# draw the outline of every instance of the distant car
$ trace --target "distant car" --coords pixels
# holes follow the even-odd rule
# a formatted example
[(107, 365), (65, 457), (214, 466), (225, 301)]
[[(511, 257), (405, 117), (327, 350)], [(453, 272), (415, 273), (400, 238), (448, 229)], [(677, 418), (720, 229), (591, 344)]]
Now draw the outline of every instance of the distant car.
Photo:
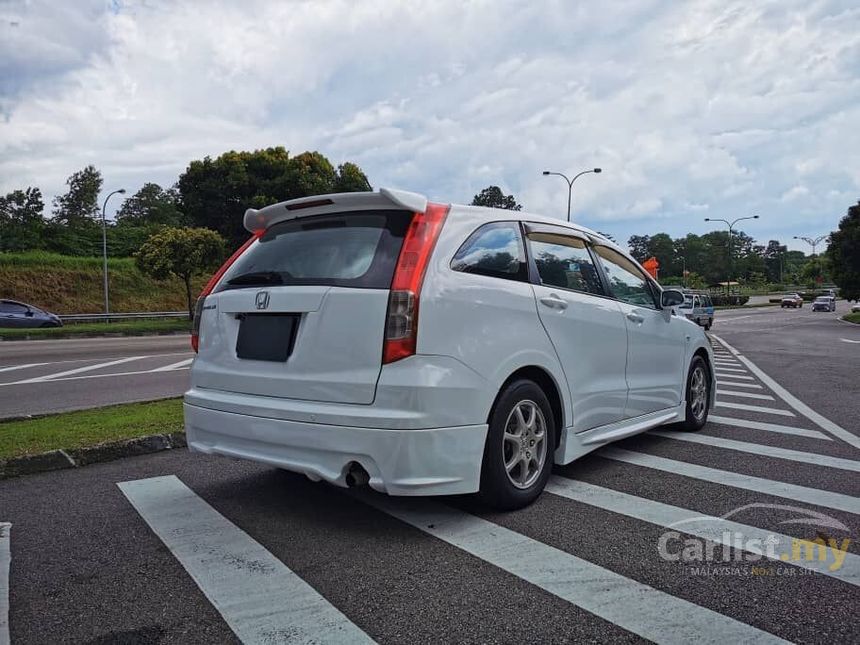
[(795, 293), (790, 293), (784, 295), (781, 301), (781, 307), (784, 308), (788, 307), (795, 308), (802, 308), (803, 304), (803, 299), (799, 294)]
[(706, 331), (711, 328), (714, 318), (714, 306), (710, 297), (707, 293), (694, 292), (690, 293), (685, 293), (685, 300), (683, 304), (678, 307), (679, 311), (688, 319), (703, 327)]
[(853, 305), (852, 304), (851, 311), (853, 313), (860, 313), (860, 302), (858, 302)]
[(11, 300), (0, 300), (0, 327), (7, 328), (25, 328), (58, 327), (62, 326), (62, 322), (59, 317), (32, 305)]
[(812, 311), (824, 311), (835, 312), (836, 308), (836, 302), (834, 297), (830, 296), (820, 296), (815, 298), (812, 304)]

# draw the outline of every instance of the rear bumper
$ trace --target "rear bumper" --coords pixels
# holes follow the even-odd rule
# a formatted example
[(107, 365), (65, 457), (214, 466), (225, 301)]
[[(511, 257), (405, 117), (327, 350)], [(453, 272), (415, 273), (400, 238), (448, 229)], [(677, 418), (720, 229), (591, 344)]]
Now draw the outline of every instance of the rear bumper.
[(395, 495), (442, 495), (472, 493), (479, 489), (481, 464), (487, 429), (486, 424), (424, 429), (392, 429), (334, 425), (246, 415), (193, 405), (186, 402), (184, 406), (186, 430), (189, 448), (193, 451), (234, 457), (264, 463), (307, 475), (314, 480), (324, 480), (339, 486), (346, 486), (345, 476), (352, 463), (359, 463), (370, 475), (369, 485), (375, 490)]

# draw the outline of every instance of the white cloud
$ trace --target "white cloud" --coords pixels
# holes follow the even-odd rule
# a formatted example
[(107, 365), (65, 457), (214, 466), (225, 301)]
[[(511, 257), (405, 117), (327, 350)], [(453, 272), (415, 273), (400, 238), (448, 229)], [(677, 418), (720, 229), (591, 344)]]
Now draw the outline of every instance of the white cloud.
[(65, 176), (89, 162), (103, 170), (107, 187), (123, 185), (132, 190), (148, 180), (170, 185), (191, 159), (226, 151), (282, 144), (294, 152), (317, 149), (336, 162), (358, 161), (376, 185), (395, 185), (447, 200), (466, 201), (490, 182), (514, 192), (527, 209), (563, 216), (567, 197), (562, 179), (540, 175), (544, 169), (572, 172), (601, 165), (603, 174), (583, 176), (574, 186), (574, 216), (622, 239), (634, 233), (706, 231), (702, 211), (715, 218), (761, 213), (748, 232), (763, 239), (831, 229), (860, 190), (860, 10), (851, 2), (700, 0), (693, 2), (574, 3), (557, 0), (529, 3), (484, 0), (439, 2), (364, 0), (271, 2), (250, 0), (242, 2), (71, 4), (12, 3), (1, 19), (17, 16), (17, 27), (0, 25), (4, 33), (15, 33), (0, 48), (15, 81), (0, 85), (0, 104), (7, 117), (0, 125), (0, 190), (38, 184), (48, 196), (61, 191)]

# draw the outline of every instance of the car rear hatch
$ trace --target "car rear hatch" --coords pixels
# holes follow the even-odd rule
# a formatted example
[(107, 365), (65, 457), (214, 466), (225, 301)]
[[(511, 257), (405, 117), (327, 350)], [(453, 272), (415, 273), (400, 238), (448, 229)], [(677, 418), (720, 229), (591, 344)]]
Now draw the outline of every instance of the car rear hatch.
[(266, 229), (228, 269), (200, 308), (199, 352), (192, 371), (193, 387), (272, 397), (357, 404), (372, 404), (382, 363), (389, 293), (403, 241), (415, 211), (426, 203), (410, 193), (399, 199), (377, 193), (362, 193), (349, 196), (332, 195), (323, 200), (289, 202), (246, 214), (246, 226)]

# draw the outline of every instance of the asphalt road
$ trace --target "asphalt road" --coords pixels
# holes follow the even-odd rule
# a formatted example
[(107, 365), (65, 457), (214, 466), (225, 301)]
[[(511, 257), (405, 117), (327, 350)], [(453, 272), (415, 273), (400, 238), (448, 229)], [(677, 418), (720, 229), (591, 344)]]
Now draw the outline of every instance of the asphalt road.
[[(470, 499), (395, 499), (371, 493), (350, 493), (266, 466), (175, 451), (0, 482), (0, 536), (0, 613), (3, 606), (3, 547), (12, 548), (8, 583), (12, 642), (165, 643), (293, 642), (466, 643), (587, 642), (860, 642), (860, 431), (856, 371), (860, 349), (860, 330), (807, 310), (768, 310), (719, 312), (714, 334), (718, 350), (718, 407), (701, 433), (654, 432), (627, 440), (556, 470), (549, 490), (531, 507), (511, 514), (488, 512)], [(823, 552), (797, 544), (797, 558), (790, 553), (791, 538), (816, 539), (836, 546)], [(776, 540), (788, 559), (746, 560)], [(715, 547), (712, 562), (694, 557), (709, 550), (703, 537), (728, 542), (732, 548)]]
[(0, 342), (0, 418), (40, 414), (181, 395), (188, 387), (188, 368), (193, 355), (187, 335), (24, 341)]

